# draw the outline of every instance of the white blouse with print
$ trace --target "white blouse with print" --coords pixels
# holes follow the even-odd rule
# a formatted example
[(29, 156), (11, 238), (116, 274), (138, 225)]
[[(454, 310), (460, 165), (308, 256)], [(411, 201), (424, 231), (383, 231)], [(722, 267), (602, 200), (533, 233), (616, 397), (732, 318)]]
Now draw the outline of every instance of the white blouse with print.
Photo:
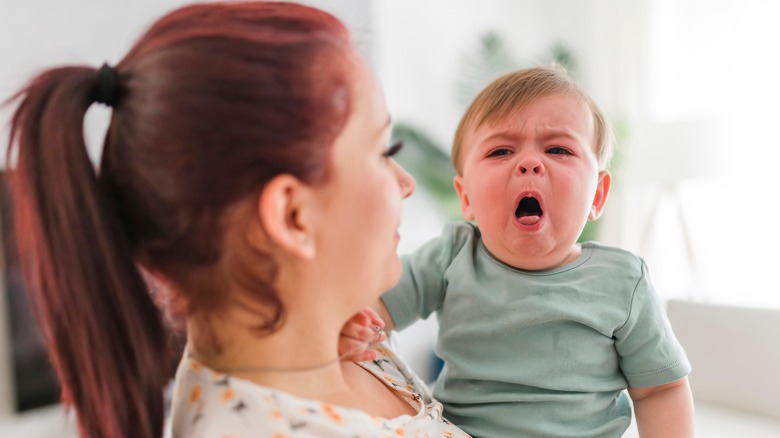
[(173, 438), (230, 438), (259, 437), (276, 438), (299, 437), (347, 437), (351, 438), (410, 437), (432, 438), (447, 437), (469, 437), (466, 433), (457, 428), (442, 417), (442, 405), (431, 397), (428, 389), (385, 342), (372, 347), (378, 354), (377, 360), (358, 364), (377, 377), (415, 409), (416, 415), (405, 415), (390, 419), (373, 416), (362, 411), (298, 397), (209, 369), (193, 358), (185, 356), (179, 366), (175, 380), (172, 410)]

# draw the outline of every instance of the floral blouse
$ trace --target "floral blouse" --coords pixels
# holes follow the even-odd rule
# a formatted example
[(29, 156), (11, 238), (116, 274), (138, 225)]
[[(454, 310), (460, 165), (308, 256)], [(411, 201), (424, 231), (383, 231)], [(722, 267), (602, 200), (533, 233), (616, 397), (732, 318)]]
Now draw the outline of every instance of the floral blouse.
[(298, 397), (285, 392), (258, 385), (242, 379), (213, 371), (191, 357), (185, 356), (179, 366), (175, 380), (172, 410), (173, 438), (230, 438), (345, 437), (351, 438), (414, 437), (429, 438), (452, 437), (468, 437), (468, 435), (442, 417), (442, 405), (431, 397), (428, 389), (389, 347), (387, 343), (373, 345), (378, 354), (377, 360), (358, 364), (377, 377), (415, 409), (416, 415), (404, 415), (390, 419), (373, 416), (362, 411)]

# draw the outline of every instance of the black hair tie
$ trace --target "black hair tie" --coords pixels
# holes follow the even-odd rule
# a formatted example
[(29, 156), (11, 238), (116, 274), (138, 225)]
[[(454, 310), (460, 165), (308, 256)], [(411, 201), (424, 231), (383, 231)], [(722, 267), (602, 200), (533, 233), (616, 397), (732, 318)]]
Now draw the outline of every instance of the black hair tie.
[(110, 107), (116, 104), (119, 90), (119, 80), (117, 72), (115, 68), (110, 66), (105, 62), (100, 68), (98, 74), (98, 87), (95, 101)]

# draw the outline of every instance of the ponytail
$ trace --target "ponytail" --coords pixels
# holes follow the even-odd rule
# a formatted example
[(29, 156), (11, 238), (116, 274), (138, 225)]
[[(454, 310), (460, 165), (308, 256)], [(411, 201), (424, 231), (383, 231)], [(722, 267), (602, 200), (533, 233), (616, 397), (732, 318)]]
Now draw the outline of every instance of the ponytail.
[(67, 406), (76, 408), (81, 437), (160, 437), (164, 421), (163, 389), (169, 372), (167, 334), (160, 315), (135, 264), (124, 232), (120, 231), (119, 221), (112, 216), (85, 147), (83, 124), (87, 109), (96, 100), (101, 79), (95, 69), (80, 67), (65, 67), (45, 72), (36, 78), (13, 99), (21, 101), (12, 119), (8, 162), (15, 151), (17, 164), (11, 176), (12, 195), (15, 203), (15, 232), (26, 283), (54, 366), (62, 386), (62, 399)]

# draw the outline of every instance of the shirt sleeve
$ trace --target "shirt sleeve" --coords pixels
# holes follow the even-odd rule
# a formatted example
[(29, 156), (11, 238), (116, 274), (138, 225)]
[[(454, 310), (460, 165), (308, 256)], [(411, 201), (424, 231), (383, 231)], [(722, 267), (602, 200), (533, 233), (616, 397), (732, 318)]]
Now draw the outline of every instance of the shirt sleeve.
[(401, 258), (403, 271), (401, 279), (397, 285), (382, 295), (381, 299), (387, 308), (398, 330), (404, 329), (418, 320), (427, 318), (441, 307), (446, 291), (445, 273), (452, 261), (453, 241), (453, 236), (458, 234), (457, 225), (451, 224), (444, 227), (442, 235), (429, 241), (417, 250)]
[(633, 293), (628, 319), (615, 333), (616, 340), (615, 345), (620, 358), (620, 367), (630, 386), (635, 387), (645, 387), (661, 385), (677, 380), (689, 374), (691, 367), (684, 350), (674, 335), (662, 305), (650, 281), (646, 264), (641, 261), (641, 275)]

